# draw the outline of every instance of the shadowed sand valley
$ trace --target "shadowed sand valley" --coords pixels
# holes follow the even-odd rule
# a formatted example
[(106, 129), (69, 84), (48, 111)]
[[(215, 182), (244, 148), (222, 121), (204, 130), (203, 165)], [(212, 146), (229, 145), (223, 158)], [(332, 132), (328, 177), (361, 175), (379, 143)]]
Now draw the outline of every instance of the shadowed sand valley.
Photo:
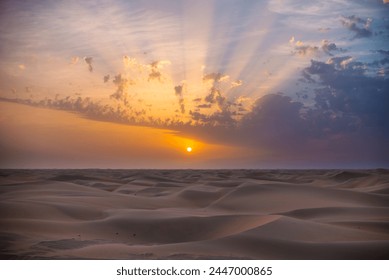
[(384, 170), (157, 170), (0, 170), (0, 254), (2, 259), (389, 259), (389, 171)]

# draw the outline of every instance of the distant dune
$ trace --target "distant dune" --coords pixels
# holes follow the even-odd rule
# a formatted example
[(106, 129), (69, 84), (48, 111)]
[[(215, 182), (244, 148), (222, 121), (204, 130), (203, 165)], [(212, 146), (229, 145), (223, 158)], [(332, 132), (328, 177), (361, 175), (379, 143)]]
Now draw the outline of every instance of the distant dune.
[(389, 259), (389, 170), (302, 170), (298, 171), (286, 170), (0, 170), (0, 259)]

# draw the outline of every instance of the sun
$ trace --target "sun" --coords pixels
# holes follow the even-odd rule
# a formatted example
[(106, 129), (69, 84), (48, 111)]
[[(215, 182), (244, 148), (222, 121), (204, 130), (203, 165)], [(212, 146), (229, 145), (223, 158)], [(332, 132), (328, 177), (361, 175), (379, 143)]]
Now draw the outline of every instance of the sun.
[(190, 146), (186, 148), (186, 150), (188, 153), (192, 152), (192, 146), (191, 148)]

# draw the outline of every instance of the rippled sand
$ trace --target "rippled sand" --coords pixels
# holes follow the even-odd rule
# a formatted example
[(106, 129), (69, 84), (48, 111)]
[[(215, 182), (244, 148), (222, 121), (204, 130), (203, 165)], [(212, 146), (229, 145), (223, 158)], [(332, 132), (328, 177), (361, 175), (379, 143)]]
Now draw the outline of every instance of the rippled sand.
[(1, 170), (0, 175), (0, 254), (2, 259), (236, 259), (389, 259), (389, 170), (350, 171), (334, 170), (299, 171), (277, 170), (46, 170)]

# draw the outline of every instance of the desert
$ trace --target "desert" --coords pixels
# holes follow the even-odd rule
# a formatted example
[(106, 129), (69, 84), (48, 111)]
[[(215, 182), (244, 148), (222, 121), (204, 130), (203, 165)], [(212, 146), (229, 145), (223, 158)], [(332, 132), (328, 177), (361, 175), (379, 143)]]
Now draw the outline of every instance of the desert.
[(303, 259), (389, 259), (389, 171), (384, 169), (366, 170), (211, 170), (140, 170), (84, 169), (21, 170), (3, 169), (0, 173), (0, 259)]

